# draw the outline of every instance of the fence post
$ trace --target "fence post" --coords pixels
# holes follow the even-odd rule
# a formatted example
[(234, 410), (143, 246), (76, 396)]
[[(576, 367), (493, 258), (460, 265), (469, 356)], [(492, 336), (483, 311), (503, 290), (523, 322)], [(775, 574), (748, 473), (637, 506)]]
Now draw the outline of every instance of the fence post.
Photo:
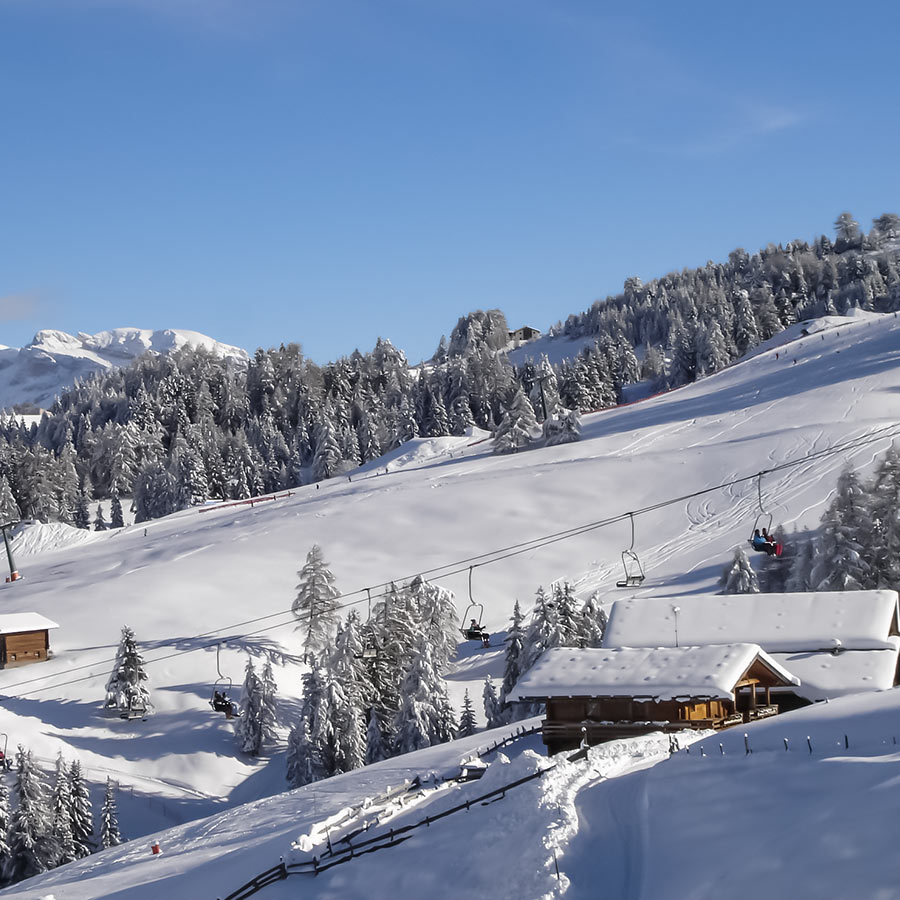
[(811, 739), (809, 735), (807, 736), (807, 740), (809, 751), (810, 756), (813, 752), (812, 748)]
[(845, 733), (844, 738), (845, 749), (849, 749), (849, 741), (847, 733), (846, 735)]
[(789, 742), (787, 737), (786, 736), (783, 740), (784, 742), (784, 746), (785, 752), (788, 752), (789, 746)]
[(744, 733), (745, 755), (751, 755), (752, 751), (749, 745), (749, 737), (747, 733)]

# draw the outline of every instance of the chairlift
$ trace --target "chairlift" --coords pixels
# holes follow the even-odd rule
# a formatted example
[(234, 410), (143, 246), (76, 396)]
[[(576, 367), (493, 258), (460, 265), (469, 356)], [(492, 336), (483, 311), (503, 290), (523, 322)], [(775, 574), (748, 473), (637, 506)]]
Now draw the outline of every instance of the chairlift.
[[(474, 566), (469, 566), (468, 585), (469, 603), (462, 618), (463, 625), (459, 629), (466, 640), (480, 641), (484, 647), (490, 647), (490, 635), (482, 625), (484, 607), (482, 603), (477, 603), (474, 599), (472, 591), (472, 575)], [(478, 611), (477, 620), (473, 614), (476, 610)], [(465, 624), (468, 619), (470, 624)]]
[[(366, 588), (368, 603), (368, 613), (366, 625), (366, 630), (363, 635), (363, 646), (361, 654), (357, 654), (357, 658), (368, 659), (377, 659), (380, 653), (381, 648), (378, 642), (377, 636), (372, 627), (372, 614), (371, 605), (372, 601), (370, 588)], [(385, 620), (387, 617), (387, 609), (385, 606)]]
[(143, 719), (146, 715), (148, 710), (145, 701), (139, 696), (131, 696), (129, 700), (127, 708), (119, 710), (119, 717), (126, 720), (131, 720), (139, 718)]
[(8, 755), (8, 734), (4, 733), (0, 733), (0, 764), (5, 771), (10, 771), (12, 768), (12, 762)]
[(232, 719), (240, 715), (235, 703), (229, 697), (233, 687), (232, 679), (221, 672), (220, 661), (220, 650), (223, 642), (219, 642), (216, 647), (216, 665), (218, 676), (213, 685), (211, 697), (209, 702), (214, 711), (224, 713), (227, 719)]
[(635, 537), (634, 514), (629, 512), (631, 527), (631, 542), (629, 548), (621, 553), (624, 572), (624, 578), (616, 582), (616, 586), (620, 588), (636, 587), (642, 584), (646, 577), (639, 557), (634, 549)]
[[(766, 510), (763, 504), (761, 485), (763, 472), (757, 473), (758, 510), (747, 542), (755, 552), (764, 552), (771, 556), (781, 557), (783, 546), (771, 537), (771, 530), (773, 526), (773, 514)], [(755, 537), (759, 533), (761, 537), (767, 538), (764, 543), (755, 543)]]

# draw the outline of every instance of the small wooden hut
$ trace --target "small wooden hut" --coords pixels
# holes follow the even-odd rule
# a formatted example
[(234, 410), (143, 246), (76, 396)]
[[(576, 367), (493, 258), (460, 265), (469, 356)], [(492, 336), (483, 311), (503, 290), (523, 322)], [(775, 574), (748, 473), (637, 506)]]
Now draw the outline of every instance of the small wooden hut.
[(0, 668), (10, 668), (47, 660), (51, 654), (49, 639), (50, 630), (57, 628), (58, 624), (37, 613), (14, 613), (0, 615)]

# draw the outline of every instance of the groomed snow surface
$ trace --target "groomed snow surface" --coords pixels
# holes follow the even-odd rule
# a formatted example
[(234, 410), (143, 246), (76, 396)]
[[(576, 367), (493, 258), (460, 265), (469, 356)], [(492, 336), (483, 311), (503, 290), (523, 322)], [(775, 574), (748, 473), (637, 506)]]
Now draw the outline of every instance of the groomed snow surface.
[[(461, 616), (468, 602), (467, 573), (460, 560), (699, 491), (795, 460), (800, 464), (763, 477), (763, 502), (785, 529), (816, 527), (842, 468), (849, 463), (866, 475), (891, 441), (900, 419), (900, 321), (891, 315), (831, 320), (821, 332), (803, 336), (798, 325), (748, 360), (693, 385), (633, 405), (584, 417), (582, 442), (494, 457), (481, 435), (419, 442), (353, 476), (299, 489), (289, 498), (257, 505), (187, 512), (100, 535), (23, 533), (16, 541), (22, 582), (0, 586), (4, 613), (39, 613), (57, 622), (48, 663), (0, 672), (0, 731), (31, 748), (47, 769), (58, 751), (84, 765), (98, 809), (107, 773), (119, 781), (120, 824), (129, 843), (7, 889), (4, 896), (78, 898), (224, 897), (248, 879), (319, 838), (326, 821), (414, 775), (450, 774), (487, 734), (404, 757), (284, 794), (284, 739), (299, 710), (301, 644), (289, 614), (299, 570), (312, 543), (319, 543), (343, 593), (365, 615), (365, 588), (442, 566), (462, 571), (437, 581), (455, 592)], [(566, 763), (489, 803), (413, 831), (409, 840), (312, 877), (297, 875), (264, 889), (259, 897), (489, 897), (740, 898), (899, 897), (900, 863), (894, 851), (900, 732), (898, 693), (888, 690), (817, 705), (747, 727), (749, 756), (741, 729), (712, 736), (669, 759), (667, 739), (649, 736), (592, 749), (587, 762)], [(628, 522), (593, 530), (474, 569), (473, 598), (485, 606), (484, 622), (499, 642), (516, 598), (527, 608), (538, 585), (568, 577), (580, 599), (598, 589), (603, 600), (661, 597), (684, 608), (692, 595), (710, 594), (736, 546), (745, 546), (757, 511), (756, 483), (751, 479), (637, 516), (635, 545), (649, 577), (638, 589), (617, 591), (621, 550), (631, 542)], [(239, 686), (248, 654), (274, 660), (281, 699), (280, 743), (257, 761), (237, 754), (230, 724), (208, 707), (220, 638), (222, 670)], [(144, 652), (156, 713), (145, 721), (103, 717), (103, 690), (123, 623), (132, 627)], [(383, 820), (404, 824), (537, 770), (540, 741), (532, 736), (503, 750), (479, 782), (434, 787)], [(457, 707), (466, 688), (478, 706), (484, 677), (502, 675), (503, 648), (465, 644), (449, 681)], [(805, 457), (866, 436), (874, 440), (829, 456)], [(154, 837), (164, 852), (150, 855)]]

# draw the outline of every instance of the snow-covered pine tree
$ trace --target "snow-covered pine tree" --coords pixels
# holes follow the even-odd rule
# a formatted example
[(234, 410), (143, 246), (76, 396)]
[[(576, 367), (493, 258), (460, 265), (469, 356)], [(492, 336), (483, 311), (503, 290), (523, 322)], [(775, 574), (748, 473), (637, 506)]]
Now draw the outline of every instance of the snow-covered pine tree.
[(253, 662), (252, 657), (248, 657), (245, 669), (245, 676), (242, 688), (241, 701), (241, 715), (236, 724), (235, 733), (236, 741), (241, 752), (253, 756), (258, 755), (262, 747), (264, 735), (262, 708), (263, 704), (262, 689), (262, 683), (256, 672)]
[(811, 591), (810, 579), (815, 559), (816, 541), (808, 535), (801, 538), (795, 538), (793, 555), (789, 562), (789, 567), (785, 585), (785, 591), (790, 593)]
[(544, 648), (567, 647), (577, 646), (579, 631), (579, 625), (574, 594), (569, 582), (555, 583), (553, 587), (553, 601), (554, 612), (549, 633)]
[(500, 706), (493, 680), (489, 674), (485, 678), (483, 690), (483, 704), (485, 716), (488, 728), (496, 727), (502, 723), (502, 719)]
[(48, 815), (46, 792), (39, 773), (34, 764), (32, 753), (19, 744), (16, 759), (16, 780), (15, 785), (16, 807), (10, 819), (8, 836), (9, 854), (8, 865), (4, 872), (5, 880), (14, 883), (46, 871), (52, 867), (56, 853)]
[(114, 529), (124, 527), (124, 515), (120, 499), (118, 494), (114, 493), (111, 498), (110, 509), (110, 528)]
[(514, 722), (516, 718), (517, 707), (509, 703), (506, 699), (516, 684), (520, 675), (520, 664), (525, 636), (523, 628), (523, 618), (518, 599), (516, 599), (505, 641), (506, 646), (504, 664), (504, 675), (500, 692), (499, 701), (504, 718)]
[(390, 740), (381, 721), (381, 717), (377, 708), (373, 707), (369, 711), (369, 718), (366, 737), (366, 764), (382, 761), (390, 757)]
[(352, 610), (343, 627), (339, 629), (334, 650), (328, 663), (339, 688), (340, 705), (332, 710), (336, 740), (336, 766), (339, 771), (350, 771), (365, 764), (366, 758), (366, 733), (365, 710), (372, 693), (372, 687), (364, 662), (358, 615)]
[(520, 675), (528, 671), (546, 649), (550, 646), (550, 637), (553, 630), (553, 623), (555, 616), (555, 609), (547, 597), (542, 586), (538, 586), (531, 621), (526, 633), (520, 665)]
[(106, 686), (106, 699), (104, 707), (108, 709), (116, 709), (123, 713), (134, 712), (148, 713), (153, 710), (149, 692), (143, 683), (148, 680), (144, 667), (143, 659), (137, 647), (134, 632), (127, 626), (123, 626), (122, 635), (113, 669)]
[(57, 756), (52, 796), (52, 811), (51, 826), (56, 852), (54, 866), (71, 862), (78, 858), (72, 830), (73, 804), (69, 770), (60, 750)]
[(69, 778), (71, 797), (71, 829), (77, 859), (90, 855), (93, 851), (93, 837), (94, 833), (92, 805), (87, 785), (82, 775), (80, 761), (76, 759), (71, 764), (69, 768)]
[(742, 548), (737, 547), (734, 552), (733, 559), (730, 565), (725, 567), (720, 580), (724, 594), (751, 594), (760, 592), (757, 576), (751, 565), (748, 557)]
[(118, 819), (116, 795), (116, 788), (109, 776), (107, 778), (104, 799), (101, 809), (100, 838), (101, 847), (104, 849), (121, 844), (124, 840), (120, 832)]
[(0, 878), (4, 877), (3, 873), (7, 871), (11, 862), (11, 853), (9, 841), (10, 821), (10, 815), (9, 792), (6, 779), (0, 775)]
[(261, 676), (261, 717), (263, 741), (263, 746), (271, 743), (275, 740), (278, 717), (277, 684), (274, 677), (271, 661), (267, 659), (263, 666)]
[(332, 684), (334, 679), (314, 658), (309, 672), (303, 676), (304, 696), (300, 717), (289, 736), (287, 758), (287, 780), (295, 787), (316, 781), (334, 774), (335, 740), (332, 711), (329, 705), (333, 698)]
[(452, 592), (438, 585), (429, 582), (417, 575), (406, 588), (411, 607), (418, 609), (418, 619), (425, 623), (425, 630), (431, 645), (434, 664), (439, 674), (444, 674), (451, 660), (456, 654), (459, 637), (459, 623)]
[(79, 495), (73, 515), (73, 523), (76, 528), (90, 530), (90, 519), (89, 502), (86, 494), (83, 490)]
[(551, 446), (581, 440), (581, 428), (579, 412), (575, 409), (566, 409), (559, 406), (544, 422), (542, 428), (543, 437), (546, 445)]
[(835, 591), (869, 589), (876, 585), (871, 565), (863, 553), (863, 547), (871, 546), (874, 530), (867, 493), (855, 473), (847, 468), (839, 477), (835, 496), (823, 519), (820, 538), (818, 545), (819, 553), (811, 573), (810, 584), (815, 591)]
[(451, 728), (452, 712), (447, 696), (445, 683), (436, 670), (429, 641), (423, 632), (414, 647), (412, 658), (400, 689), (400, 705), (393, 722), (394, 748), (396, 753), (406, 753), (449, 740), (456, 728)]
[(457, 738), (467, 737), (476, 733), (477, 725), (474, 709), (469, 694), (468, 689), (466, 689), (464, 695), (462, 711), (460, 717), (459, 727), (457, 733)]
[(532, 439), (532, 434), (537, 424), (533, 409), (520, 387), (515, 390), (510, 402), (504, 406), (501, 420), (494, 434), (492, 444), (494, 454), (515, 452), (528, 445)]
[(103, 512), (102, 504), (98, 503), (96, 515), (94, 521), (94, 531), (105, 531), (109, 527), (105, 520)]
[(335, 577), (324, 560), (321, 548), (314, 544), (308, 553), (305, 564), (298, 573), (300, 581), (297, 587), (297, 595), (292, 605), (292, 612), (298, 620), (298, 629), (305, 632), (304, 649), (304, 662), (312, 657), (331, 650), (338, 622), (338, 600), (340, 593), (334, 585)]
[(0, 472), (0, 524), (16, 522), (20, 519), (20, 511), (13, 495), (6, 475)]
[(887, 452), (877, 468), (869, 493), (871, 498), (871, 512), (873, 523), (872, 542), (868, 551), (873, 571), (873, 579), (877, 588), (897, 590), (900, 585), (900, 452), (893, 446)]
[(587, 648), (600, 648), (608, 619), (606, 612), (602, 609), (597, 593), (592, 593), (583, 604), (577, 624), (577, 646)]

